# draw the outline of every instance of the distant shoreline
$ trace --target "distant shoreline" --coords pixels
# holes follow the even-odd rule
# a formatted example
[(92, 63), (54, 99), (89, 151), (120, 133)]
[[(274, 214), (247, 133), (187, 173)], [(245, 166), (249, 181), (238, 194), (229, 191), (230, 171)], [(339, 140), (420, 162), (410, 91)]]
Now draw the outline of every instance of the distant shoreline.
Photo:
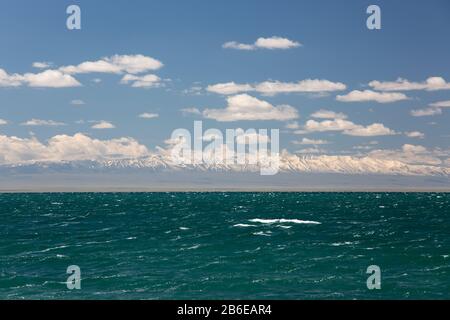
[(63, 188), (33, 189), (0, 189), (0, 194), (27, 193), (169, 193), (221, 193), (225, 192), (230, 193), (313, 193), (386, 193), (450, 193), (450, 189), (418, 188), (391, 188), (369, 188), (365, 189), (361, 188), (303, 188), (276, 188), (272, 189), (266, 188), (135, 188)]

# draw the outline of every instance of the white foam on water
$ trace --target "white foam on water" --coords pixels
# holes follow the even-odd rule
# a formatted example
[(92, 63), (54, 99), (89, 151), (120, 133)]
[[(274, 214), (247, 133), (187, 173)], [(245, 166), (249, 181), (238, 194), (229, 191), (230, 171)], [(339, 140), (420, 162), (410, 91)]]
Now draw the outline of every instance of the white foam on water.
[(303, 220), (295, 219), (262, 219), (257, 218), (249, 220), (250, 222), (266, 224), (282, 223), (286, 223), (305, 224), (321, 224), (320, 222), (314, 221)]
[(271, 236), (271, 232), (264, 233), (263, 231), (259, 231), (261, 232), (257, 232), (253, 233), (253, 235), (262, 236), (270, 237)]
[(243, 227), (241, 228), (250, 227), (256, 227), (256, 225), (246, 224), (236, 224), (232, 226), (235, 227)]
[(354, 242), (347, 241), (345, 242), (339, 242), (333, 243), (330, 245), (335, 246), (341, 246), (354, 244)]

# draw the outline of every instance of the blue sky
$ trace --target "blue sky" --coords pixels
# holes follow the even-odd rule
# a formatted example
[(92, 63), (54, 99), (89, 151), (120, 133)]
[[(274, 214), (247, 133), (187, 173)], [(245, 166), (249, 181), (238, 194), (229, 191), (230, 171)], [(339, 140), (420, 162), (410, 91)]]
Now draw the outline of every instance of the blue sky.
[[(406, 144), (432, 149), (448, 149), (450, 108), (442, 107), (439, 114), (431, 116), (412, 116), (412, 110), (429, 109), (429, 104), (450, 100), (450, 90), (376, 90), (368, 85), (370, 81), (393, 82), (400, 77), (422, 85), (429, 77), (441, 77), (450, 82), (450, 44), (448, 37), (450, 30), (450, 3), (446, 1), (274, 1), (37, 1), (1, 1), (0, 20), (0, 68), (9, 74), (39, 73), (46, 70), (31, 67), (34, 62), (51, 62), (50, 70), (116, 55), (142, 55), (159, 60), (165, 66), (139, 75), (154, 74), (161, 78), (161, 85), (155, 88), (137, 88), (119, 82), (125, 74), (98, 73), (72, 74), (83, 86), (62, 88), (38, 88), (25, 85), (0, 87), (0, 118), (8, 123), (0, 126), (0, 136), (30, 138), (30, 132), (43, 142), (56, 135), (81, 133), (103, 140), (129, 136), (152, 149), (158, 145), (162, 146), (175, 128), (192, 128), (194, 120), (203, 120), (206, 128), (281, 128), (281, 146), (291, 152), (310, 149), (312, 153), (338, 154), (357, 153), (362, 149), (399, 150)], [(223, 122), (205, 118), (204, 114), (183, 115), (180, 109), (196, 107), (201, 113), (205, 108), (225, 109), (228, 96), (206, 91), (209, 84), (230, 83), (256, 85), (264, 81), (297, 82), (307, 79), (316, 79), (345, 84), (346, 90), (309, 93), (300, 92), (265, 95), (257, 91), (241, 92), (231, 95), (246, 94), (275, 106), (288, 105), (297, 110), (300, 118), (287, 121), (269, 120), (250, 120)], [(318, 122), (327, 120), (310, 116), (321, 109), (345, 114), (352, 124), (365, 127), (375, 123), (381, 124), (396, 134), (366, 136), (343, 134), (344, 130), (302, 132), (308, 119)], [(223, 48), (223, 44), (232, 41), (252, 45), (258, 38), (282, 37), (302, 45), (288, 49), (271, 49), (239, 50)], [(335, 99), (339, 95), (346, 95), (354, 90), (371, 90), (381, 93), (398, 93), (406, 95), (408, 99), (386, 103), (371, 101), (342, 102)], [(80, 5), (82, 13), (82, 29), (70, 31), (66, 27), (66, 7), (71, 4)], [(371, 4), (380, 5), (382, 14), (382, 30), (366, 29), (366, 8)], [(65, 126), (27, 126), (22, 124), (32, 119), (60, 122)], [(115, 128), (101, 130), (90, 128), (100, 119), (114, 124)], [(304, 139), (328, 141), (325, 145), (300, 145), (291, 143)], [(156, 113), (158, 118), (144, 119), (137, 117), (143, 113)], [(285, 125), (297, 121), (298, 129), (286, 129)], [(420, 132), (424, 137), (407, 137), (410, 132)], [(72, 100), (82, 100), (84, 105), (71, 105)], [(188, 91), (193, 87), (199, 87), (198, 95)]]

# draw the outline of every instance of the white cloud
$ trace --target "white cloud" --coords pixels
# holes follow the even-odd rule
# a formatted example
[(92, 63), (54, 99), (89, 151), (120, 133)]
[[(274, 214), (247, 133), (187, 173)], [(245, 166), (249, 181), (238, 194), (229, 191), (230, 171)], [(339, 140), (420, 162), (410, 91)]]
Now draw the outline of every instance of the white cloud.
[(346, 85), (342, 83), (338, 82), (332, 82), (328, 80), (314, 79), (308, 79), (293, 83), (287, 83), (276, 81), (267, 81), (256, 85), (255, 90), (260, 93), (268, 95), (272, 95), (282, 93), (312, 93), (323, 92), (340, 91), (346, 89)]
[(0, 70), (0, 87), (14, 87), (21, 86), (23, 82), (23, 76), (22, 76), (18, 74), (8, 74), (5, 70), (1, 69)]
[(290, 122), (285, 125), (286, 128), (289, 129), (295, 130), (300, 128), (300, 126), (298, 122), (296, 121), (292, 121), (294, 122)]
[(130, 74), (126, 74), (121, 80), (121, 84), (126, 84), (131, 83), (131, 86), (137, 88), (153, 88), (162, 86), (161, 80), (162, 79), (157, 76), (153, 74), (144, 75), (142, 76), (138, 76)]
[(308, 120), (305, 125), (304, 130), (300, 133), (311, 132), (318, 132), (337, 131), (341, 131), (344, 135), (359, 136), (363, 136), (367, 137), (372, 136), (376, 136), (393, 135), (397, 132), (386, 127), (380, 123), (376, 123), (366, 126), (358, 125), (348, 120), (342, 119), (334, 119), (332, 120), (317, 121), (315, 120)]
[(390, 93), (382, 93), (369, 90), (359, 91), (360, 90), (355, 90), (345, 95), (337, 95), (336, 100), (343, 102), (363, 102), (374, 101), (380, 103), (387, 103), (405, 100), (410, 99), (402, 93), (398, 93), (394, 92)]
[(110, 57), (106, 57), (96, 61), (87, 61), (75, 66), (72, 65), (68, 66), (64, 66), (60, 68), (61, 71), (68, 74), (91, 73), (109, 73), (118, 74), (123, 73), (136, 74), (146, 72), (152, 70), (157, 70), (164, 66), (160, 61), (150, 57), (139, 54), (137, 55), (115, 55)]
[(417, 138), (422, 139), (425, 137), (425, 134), (421, 132), (417, 131), (413, 131), (411, 132), (407, 132), (405, 133), (407, 137), (413, 138)]
[(379, 123), (375, 123), (365, 127), (358, 125), (354, 128), (349, 130), (344, 131), (344, 134), (354, 136), (362, 136), (366, 137), (375, 136), (396, 135), (396, 132), (384, 126), (383, 124)]
[[(139, 55), (115, 55), (111, 57), (106, 57), (96, 61), (87, 61), (75, 66), (74, 65), (64, 66), (56, 70), (46, 70), (39, 73), (11, 74), (0, 68), (0, 87), (16, 87), (24, 85), (32, 87), (51, 88), (58, 88), (77, 87), (82, 85), (73, 75), (87, 73), (105, 73), (120, 74), (127, 73), (122, 80), (123, 83), (131, 82), (133, 87), (154, 87), (160, 85), (160, 78), (154, 75), (134, 76), (134, 75), (152, 70), (156, 70), (164, 66), (161, 62), (153, 58), (138, 54)], [(32, 66), (43, 69), (50, 67), (50, 63), (36, 62)], [(99, 82), (99, 79), (94, 79), (95, 82)]]
[(446, 100), (448, 101), (441, 101), (435, 102), (430, 104), (431, 107), (441, 108), (450, 107), (450, 100)]
[(202, 87), (197, 85), (198, 86), (191, 86), (190, 88), (182, 90), (183, 94), (192, 95), (201, 95), (202, 93), (203, 88)]
[(369, 86), (376, 90), (383, 91), (399, 91), (422, 90), (432, 91), (441, 90), (450, 90), (450, 83), (446, 82), (444, 78), (440, 77), (430, 77), (424, 82), (411, 82), (405, 79), (399, 78), (396, 81), (390, 82), (370, 81)]
[(201, 115), (202, 114), (200, 110), (198, 108), (192, 107), (190, 108), (184, 108), (180, 110), (184, 115), (193, 114), (197, 115)]
[(94, 129), (114, 129), (115, 127), (112, 123), (105, 121), (101, 121), (95, 124), (90, 128)]
[(7, 120), (2, 119), (0, 119), (0, 125), (5, 125), (9, 123), (6, 121)]
[(439, 108), (427, 108), (423, 109), (411, 110), (411, 115), (415, 117), (429, 116), (438, 115), (442, 114), (442, 110)]
[(28, 139), (24, 139), (16, 137), (11, 137), (0, 135), (0, 148), (2, 151), (0, 154), (0, 164), (10, 164), (23, 163), (37, 161), (65, 161), (88, 160), (102, 160), (124, 158), (136, 158), (148, 155), (149, 153), (146, 147), (140, 144), (135, 140), (131, 138), (121, 138), (109, 140), (97, 140), (83, 134), (79, 133), (72, 136), (66, 135), (58, 135), (49, 139), (47, 143), (42, 143), (34, 137)]
[(79, 106), (80, 105), (84, 105), (85, 103), (83, 100), (79, 99), (74, 99), (73, 101), (72, 99), (70, 103), (73, 105)]
[(67, 125), (64, 123), (51, 120), (32, 119), (21, 124), (21, 125), (26, 126), (62, 126)]
[(430, 104), (428, 108), (413, 110), (411, 111), (411, 115), (416, 117), (429, 116), (439, 115), (443, 113), (442, 108), (445, 108), (450, 107), (450, 100), (446, 100), (448, 101), (441, 101), (435, 102)]
[(35, 62), (31, 65), (35, 68), (42, 69), (47, 69), (51, 67), (52, 65), (52, 63), (50, 62)]
[(336, 131), (352, 130), (356, 125), (352, 122), (347, 120), (341, 119), (334, 119), (330, 120), (319, 121), (313, 120), (308, 120), (305, 125), (304, 128), (307, 132), (317, 132)]
[(322, 110), (320, 110), (311, 114), (311, 117), (321, 119), (346, 119), (347, 117), (348, 116), (343, 113), (337, 113), (333, 111), (320, 109)]
[(23, 81), (27, 83), (31, 87), (54, 88), (77, 87), (81, 85), (77, 80), (70, 75), (64, 74), (60, 71), (56, 70), (47, 70), (37, 74), (29, 73), (23, 74)]
[(159, 116), (159, 114), (155, 113), (143, 113), (139, 115), (139, 118), (148, 119), (158, 118)]
[(227, 107), (224, 109), (204, 109), (203, 114), (204, 118), (214, 119), (221, 122), (248, 120), (278, 120), (282, 121), (295, 119), (298, 118), (298, 113), (296, 109), (288, 105), (284, 105), (274, 106), (267, 102), (245, 94), (232, 96), (227, 98)]
[(20, 74), (9, 74), (1, 68), (0, 71), (0, 87), (16, 87), (24, 85), (27, 85), (31, 87), (54, 88), (77, 87), (82, 85), (75, 79), (71, 76), (56, 70), (47, 70), (40, 73), (26, 73), (22, 75)]
[(213, 85), (210, 85), (207, 87), (207, 91), (224, 95), (228, 95), (240, 93), (244, 92), (253, 91), (254, 89), (252, 85), (248, 84), (237, 84), (234, 82), (230, 82), (226, 83), (221, 83)]
[(295, 48), (301, 46), (300, 42), (293, 41), (286, 38), (279, 37), (273, 36), (275, 37), (265, 38), (258, 38), (256, 42), (255, 41), (255, 46), (258, 48), (271, 49), (286, 49)]
[(437, 152), (428, 149), (423, 146), (417, 145), (406, 144), (402, 146), (401, 150), (375, 150), (370, 152), (368, 156), (379, 158), (377, 159), (400, 161), (407, 164), (437, 165), (441, 165), (442, 163), (441, 159), (437, 156)]
[(274, 36), (269, 38), (262, 38), (264, 37), (259, 38), (252, 44), (245, 44), (234, 41), (227, 42), (223, 44), (222, 48), (242, 50), (270, 49), (268, 50), (282, 49), (282, 50), (300, 47), (301, 45), (300, 43), (286, 38), (278, 37)]
[(245, 44), (239, 43), (235, 41), (231, 41), (223, 44), (222, 47), (227, 49), (246, 50), (254, 50), (257, 48), (253, 45), (249, 44)]
[(419, 145), (417, 145), (406, 144), (402, 146), (402, 150), (407, 153), (426, 153), (427, 151), (428, 150), (424, 147)]
[(322, 145), (329, 144), (329, 141), (323, 140), (317, 140), (305, 138), (304, 138), (300, 141), (296, 141), (292, 142), (295, 144), (304, 145)]
[(257, 92), (268, 96), (284, 93), (320, 93), (336, 91), (341, 91), (346, 89), (346, 85), (339, 82), (332, 82), (328, 80), (320, 79), (305, 79), (305, 80), (294, 82), (267, 81), (254, 84), (238, 84), (234, 82), (220, 83), (208, 86), (207, 91), (225, 95), (249, 92)]

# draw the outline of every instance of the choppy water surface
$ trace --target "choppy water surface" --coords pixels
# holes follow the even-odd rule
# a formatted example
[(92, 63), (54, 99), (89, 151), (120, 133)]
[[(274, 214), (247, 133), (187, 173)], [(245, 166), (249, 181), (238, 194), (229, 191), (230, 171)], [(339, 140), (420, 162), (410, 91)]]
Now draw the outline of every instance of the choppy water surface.
[[(450, 298), (450, 194), (440, 193), (108, 193), (55, 194), (0, 194), (0, 298), (5, 299), (120, 299), (257, 299), (391, 299)], [(369, 291), (366, 286), (368, 265), (379, 265), (382, 272), (382, 289)], [(82, 275), (81, 290), (68, 290), (66, 286), (68, 265), (79, 265)]]

